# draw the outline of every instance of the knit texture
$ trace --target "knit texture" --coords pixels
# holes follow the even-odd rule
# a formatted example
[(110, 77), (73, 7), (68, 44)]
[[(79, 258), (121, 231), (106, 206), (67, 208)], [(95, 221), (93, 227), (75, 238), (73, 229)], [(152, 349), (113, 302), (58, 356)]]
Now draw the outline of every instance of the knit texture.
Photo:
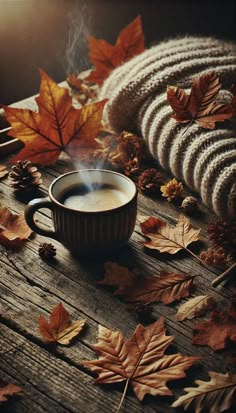
[(111, 126), (117, 132), (124, 130), (134, 130), (145, 138), (152, 155), (156, 158), (164, 169), (169, 171), (178, 179), (183, 181), (194, 191), (200, 194), (204, 203), (222, 217), (236, 219), (236, 131), (231, 122), (218, 124), (215, 130), (205, 129), (195, 124), (191, 125), (183, 135), (183, 129), (187, 126), (177, 123), (172, 117), (173, 111), (167, 101), (166, 94), (167, 85), (179, 86), (189, 92), (192, 82), (204, 73), (215, 71), (219, 76), (222, 84), (221, 101), (229, 103), (231, 94), (225, 89), (229, 89), (232, 83), (236, 83), (236, 45), (212, 38), (186, 37), (164, 42), (145, 51), (128, 62), (115, 69), (104, 83), (100, 93), (101, 98), (109, 98), (105, 111), (105, 115)]

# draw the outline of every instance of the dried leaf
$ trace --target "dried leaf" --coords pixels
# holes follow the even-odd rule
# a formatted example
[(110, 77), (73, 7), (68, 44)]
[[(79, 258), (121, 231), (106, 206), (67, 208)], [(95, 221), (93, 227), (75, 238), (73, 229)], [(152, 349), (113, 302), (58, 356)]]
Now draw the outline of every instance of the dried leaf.
[(192, 365), (196, 361), (200, 359), (199, 357), (193, 357), (183, 356), (179, 354), (165, 355), (164, 353), (174, 337), (165, 335), (165, 330), (163, 317), (146, 328), (139, 324), (130, 340), (125, 339), (120, 331), (112, 331), (102, 326), (99, 326), (98, 342), (93, 347), (99, 356), (99, 360), (85, 361), (83, 364), (99, 375), (95, 382), (97, 384), (126, 382), (123, 398), (129, 384), (130, 384), (139, 400), (142, 400), (146, 394), (157, 395), (172, 395), (171, 390), (165, 385), (168, 381), (180, 378), (185, 377), (184, 371)]
[(231, 92), (233, 96), (232, 97), (231, 104), (232, 108), (233, 116), (236, 116), (236, 84), (233, 84), (230, 89)]
[(188, 393), (179, 397), (171, 406), (177, 408), (175, 407), (183, 406), (186, 411), (189, 407), (194, 408), (196, 413), (200, 413), (204, 411), (211, 413), (220, 413), (230, 408), (233, 403), (234, 399), (234, 395), (236, 388), (236, 376), (230, 373), (222, 374), (210, 370), (209, 375), (211, 377), (210, 381), (195, 380), (195, 383), (199, 386), (197, 387), (187, 388), (183, 389)]
[(8, 171), (6, 166), (4, 165), (0, 165), (0, 179), (1, 179), (8, 175)]
[(108, 286), (116, 287), (114, 294), (122, 297), (127, 303), (132, 304), (131, 308), (136, 306), (138, 303), (147, 304), (161, 301), (165, 304), (169, 304), (184, 297), (189, 297), (192, 286), (194, 277), (188, 276), (184, 274), (178, 274), (161, 272), (159, 277), (152, 276), (150, 278), (138, 276), (135, 272), (129, 271), (128, 268), (120, 266), (118, 264), (110, 262), (105, 262), (105, 268), (104, 279), (97, 283)]
[(122, 30), (118, 37), (114, 46), (110, 44), (106, 41), (101, 39), (97, 39), (93, 36), (89, 36), (89, 54), (90, 60), (96, 69), (85, 79), (95, 83), (102, 84), (112, 70), (130, 59), (144, 50), (144, 36), (142, 31), (141, 18), (139, 15), (138, 17)]
[(50, 316), (50, 322), (47, 321), (44, 316), (40, 315), (39, 320), (39, 325), (41, 334), (46, 342), (57, 342), (63, 345), (68, 345), (72, 339), (80, 333), (85, 323), (85, 320), (78, 320), (70, 324), (69, 318), (69, 314), (68, 312), (61, 303), (55, 307), (52, 312)]
[(217, 122), (223, 121), (232, 117), (232, 107), (229, 105), (218, 103), (216, 99), (221, 86), (217, 73), (211, 72), (202, 75), (201, 77), (193, 82), (190, 95), (187, 95), (185, 91), (178, 87), (169, 86), (167, 89), (167, 99), (175, 113), (172, 118), (179, 122), (194, 122), (203, 127), (209, 129), (214, 129), (216, 121)]
[(166, 252), (172, 254), (174, 254), (183, 249), (188, 250), (187, 246), (193, 242), (198, 240), (199, 236), (200, 230), (193, 229), (191, 225), (190, 220), (181, 214), (177, 222), (176, 227), (172, 227), (167, 223), (159, 219), (154, 217), (150, 217), (145, 221), (141, 224), (141, 228), (142, 232), (145, 236), (149, 238), (149, 241), (142, 242), (144, 246), (150, 249), (156, 249), (160, 252)]
[(72, 91), (73, 97), (82, 105), (84, 105), (94, 100), (97, 96), (97, 92), (94, 88), (94, 87), (83, 79), (80, 78), (74, 74), (69, 74), (66, 80)]
[(13, 396), (22, 392), (22, 388), (11, 383), (8, 383), (3, 380), (0, 377), (0, 404), (7, 401), (9, 396)]
[(20, 109), (4, 106), (7, 119), (12, 126), (8, 134), (13, 137), (17, 138), (23, 142), (25, 146), (12, 160), (14, 162), (20, 159), (27, 159), (35, 163), (45, 166), (54, 163), (58, 158), (61, 152), (64, 151), (73, 159), (78, 159), (90, 150), (99, 147), (95, 138), (101, 126), (102, 113), (106, 100), (86, 105), (79, 109), (75, 109), (72, 105), (72, 99), (67, 89), (60, 87), (45, 73), (41, 69), (41, 82), (40, 93), (36, 100), (40, 111), (37, 113), (27, 109)]
[(216, 304), (216, 303), (213, 297), (205, 295), (202, 296), (198, 296), (193, 298), (189, 300), (185, 303), (180, 306), (176, 315), (176, 320), (178, 321), (182, 321), (186, 319), (192, 319), (199, 316), (204, 314), (207, 311), (213, 308)]
[(23, 245), (23, 241), (27, 239), (32, 234), (32, 230), (28, 226), (26, 223), (23, 215), (13, 214), (8, 208), (4, 207), (5, 208), (0, 208), (0, 243), (8, 248), (19, 248)]
[(207, 346), (211, 347), (214, 351), (220, 350), (225, 348), (228, 340), (236, 341), (236, 322), (235, 324), (236, 316), (236, 312), (233, 305), (224, 311), (215, 311), (211, 312), (210, 319), (194, 325), (193, 330), (194, 335), (192, 340), (193, 344), (199, 344), (197, 345)]

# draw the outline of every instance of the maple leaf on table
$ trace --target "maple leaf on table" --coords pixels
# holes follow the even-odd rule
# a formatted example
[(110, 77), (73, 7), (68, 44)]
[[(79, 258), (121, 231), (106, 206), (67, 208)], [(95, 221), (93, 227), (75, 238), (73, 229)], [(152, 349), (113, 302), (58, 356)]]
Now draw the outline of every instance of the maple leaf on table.
[(206, 411), (210, 413), (220, 413), (230, 408), (234, 400), (233, 398), (236, 390), (236, 375), (230, 373), (222, 374), (210, 370), (209, 375), (211, 379), (208, 381), (196, 380), (195, 383), (199, 386), (197, 387), (187, 388), (183, 389), (188, 393), (179, 397), (172, 405), (172, 407), (178, 407), (183, 406), (185, 411), (189, 408), (195, 408), (195, 413), (200, 413)]
[(85, 320), (78, 320), (72, 323), (70, 323), (68, 310), (67, 311), (60, 302), (53, 310), (50, 316), (50, 322), (47, 321), (44, 316), (40, 315), (39, 320), (39, 325), (41, 334), (46, 342), (51, 343), (58, 343), (64, 345), (68, 345), (72, 339), (80, 333), (85, 323)]
[(200, 360), (200, 357), (190, 357), (179, 354), (164, 355), (165, 351), (174, 338), (165, 334), (164, 318), (161, 318), (146, 328), (140, 324), (136, 328), (132, 336), (129, 340), (125, 339), (120, 331), (114, 331), (99, 325), (98, 342), (93, 347), (100, 359), (82, 362), (84, 366), (88, 367), (99, 376), (95, 381), (96, 384), (101, 384), (125, 382), (125, 387), (121, 402), (117, 412), (119, 411), (129, 384), (130, 384), (139, 400), (142, 400), (146, 394), (165, 396), (166, 395), (172, 395), (171, 390), (165, 385), (169, 381), (185, 377), (184, 371), (192, 365), (196, 361)]
[(103, 108), (107, 100), (104, 100), (87, 105), (79, 109), (75, 109), (72, 105), (72, 100), (68, 90), (59, 86), (44, 72), (40, 69), (41, 77), (40, 93), (36, 100), (40, 112), (34, 112), (27, 109), (20, 109), (4, 106), (7, 120), (12, 125), (8, 135), (18, 139), (24, 143), (24, 148), (11, 160), (14, 162), (20, 159), (27, 159), (35, 163), (44, 166), (55, 163), (62, 151), (66, 152), (72, 159), (77, 160), (87, 152), (99, 146), (95, 139), (101, 127)]
[(7, 401), (9, 396), (13, 396), (17, 394), (17, 395), (21, 393), (22, 392), (22, 388), (14, 384), (5, 382), (5, 381), (0, 378), (0, 404)]
[(214, 351), (221, 350), (225, 348), (228, 340), (236, 341), (236, 322), (235, 324), (236, 316), (236, 312), (233, 305), (224, 311), (215, 311), (211, 312), (210, 319), (199, 323), (194, 325), (193, 330), (193, 337), (192, 342), (197, 345), (208, 346), (214, 350)]
[(187, 250), (190, 253), (196, 257), (187, 247), (193, 242), (199, 240), (199, 236), (200, 230), (195, 230), (191, 225), (190, 220), (181, 214), (177, 222), (176, 227), (172, 227), (166, 222), (154, 217), (150, 217), (141, 223), (141, 227), (142, 233), (150, 240), (143, 242), (144, 246), (150, 249), (155, 249), (162, 253), (165, 252), (172, 254), (174, 254), (183, 249)]
[(211, 72), (202, 75), (199, 79), (195, 80), (192, 85), (190, 94), (189, 95), (182, 89), (178, 87), (168, 86), (167, 89), (167, 99), (174, 112), (173, 118), (177, 121), (182, 123), (191, 122), (189, 123), (195, 122), (200, 126), (209, 129), (214, 129), (216, 121), (217, 122), (223, 121), (232, 117), (232, 109), (231, 105), (228, 105), (217, 102), (217, 96), (221, 86), (217, 73)]
[(1, 244), (8, 248), (19, 248), (23, 246), (23, 241), (29, 238), (32, 233), (32, 231), (26, 223), (23, 215), (13, 214), (8, 208), (4, 207), (5, 208), (0, 208), (0, 244)]
[(147, 304), (161, 301), (165, 304), (169, 304), (184, 297), (188, 297), (193, 284), (194, 277), (183, 274), (178, 274), (162, 272), (160, 273), (160, 277), (153, 276), (148, 278), (139, 276), (134, 272), (128, 270), (128, 268), (120, 266), (118, 264), (110, 262), (105, 262), (105, 268), (104, 279), (97, 283), (101, 285), (116, 287), (114, 294), (122, 297), (126, 302), (130, 304), (129, 308), (133, 308), (138, 303)]
[(85, 79), (95, 83), (102, 84), (112, 70), (140, 53), (144, 50), (144, 36), (142, 31), (141, 18), (139, 15), (138, 17), (122, 30), (118, 37), (114, 46), (102, 39), (97, 39), (93, 36), (89, 36), (89, 55), (91, 63), (95, 66), (96, 70), (92, 71), (90, 75)]

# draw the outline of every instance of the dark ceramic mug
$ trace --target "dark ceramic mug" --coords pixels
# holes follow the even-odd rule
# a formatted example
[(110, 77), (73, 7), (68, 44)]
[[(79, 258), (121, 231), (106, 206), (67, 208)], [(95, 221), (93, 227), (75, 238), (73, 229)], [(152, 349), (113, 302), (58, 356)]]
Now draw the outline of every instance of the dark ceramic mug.
[[(55, 239), (61, 243), (75, 255), (83, 255), (93, 253), (105, 253), (115, 249), (121, 246), (128, 241), (134, 229), (137, 211), (137, 190), (135, 184), (127, 177), (119, 173), (107, 170), (88, 169), (70, 172), (60, 176), (53, 181), (49, 188), (49, 197), (36, 199), (29, 202), (25, 209), (25, 218), (27, 223), (33, 231), (41, 235)], [(69, 188), (75, 187), (85, 183), (90, 184), (99, 180), (102, 185), (113, 186), (124, 195), (124, 200), (121, 205), (110, 208), (106, 206), (105, 210), (101, 210), (90, 211), (86, 210), (86, 206), (82, 209), (76, 209), (73, 207), (65, 205), (61, 200), (62, 194)], [(52, 212), (52, 217), (54, 229), (48, 230), (41, 227), (34, 220), (34, 213), (41, 208), (49, 208)]]

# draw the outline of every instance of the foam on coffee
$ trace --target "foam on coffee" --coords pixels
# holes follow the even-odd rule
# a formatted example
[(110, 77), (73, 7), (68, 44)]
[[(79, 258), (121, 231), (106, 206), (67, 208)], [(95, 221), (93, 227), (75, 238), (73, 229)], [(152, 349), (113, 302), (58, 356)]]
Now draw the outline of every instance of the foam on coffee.
[(128, 202), (129, 198), (127, 194), (123, 192), (117, 187), (113, 185), (109, 184), (102, 184), (94, 183), (88, 186), (81, 184), (67, 189), (60, 197), (59, 201), (64, 205), (69, 208), (81, 211), (93, 212), (109, 210), (123, 205)]

